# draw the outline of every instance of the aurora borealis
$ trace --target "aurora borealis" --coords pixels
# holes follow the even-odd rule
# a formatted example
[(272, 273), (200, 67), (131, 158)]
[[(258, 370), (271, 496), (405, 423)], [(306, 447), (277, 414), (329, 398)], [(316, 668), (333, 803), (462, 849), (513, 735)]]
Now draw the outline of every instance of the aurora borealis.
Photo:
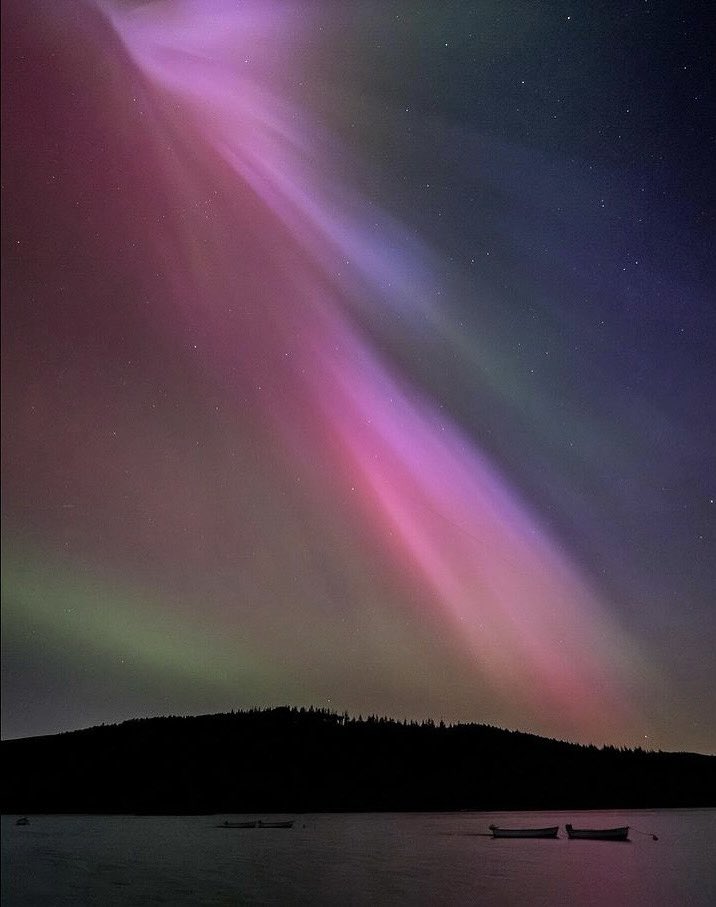
[(711, 190), (704, 25), (671, 5), (503, 4), (196, 2), (7, 3), (3, 26), (3, 730), (10, 737), (146, 715), (289, 703), (394, 715), (478, 721), (580, 740), (708, 751), (714, 739), (714, 314), (707, 199)]

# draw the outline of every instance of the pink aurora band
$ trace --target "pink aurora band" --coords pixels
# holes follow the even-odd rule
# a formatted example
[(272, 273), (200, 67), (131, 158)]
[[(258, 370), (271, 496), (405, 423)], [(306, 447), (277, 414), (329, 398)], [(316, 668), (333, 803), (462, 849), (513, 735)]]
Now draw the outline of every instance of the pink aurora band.
[(376, 555), (399, 579), (408, 597), (450, 630), (473, 661), (477, 681), (585, 736), (612, 733), (627, 720), (627, 650), (604, 605), (561, 548), (472, 440), (378, 351), (362, 327), (358, 313), (373, 304), (389, 305), (417, 320), (424, 317), (432, 257), (391, 218), (363, 200), (336, 176), (335, 158), (344, 153), (302, 105), (292, 102), (284, 86), (300, 78), (301, 5), (233, 2), (155, 3), (134, 8), (100, 6), (143, 79), (141, 103), (157, 169), (184, 215), (147, 230), (146, 243), (171, 282), (157, 328), (201, 333), (200, 361), (231, 394), (238, 412), (252, 411), (287, 457), (310, 464), (321, 487), (344, 498), (375, 544)]

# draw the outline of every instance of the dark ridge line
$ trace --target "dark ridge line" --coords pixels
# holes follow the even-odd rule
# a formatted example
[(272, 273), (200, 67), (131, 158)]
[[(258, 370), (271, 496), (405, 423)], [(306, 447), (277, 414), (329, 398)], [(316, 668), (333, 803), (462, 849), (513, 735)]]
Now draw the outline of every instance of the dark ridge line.
[(4, 813), (212, 814), (216, 813), (540, 809), (585, 809), (716, 806), (716, 757), (690, 753), (675, 753), (559, 741), (532, 734), (477, 724), (397, 720), (373, 715), (353, 717), (323, 708), (280, 707), (193, 716), (168, 716), (136, 719), (56, 734), (1, 742), (6, 780), (0, 803)]

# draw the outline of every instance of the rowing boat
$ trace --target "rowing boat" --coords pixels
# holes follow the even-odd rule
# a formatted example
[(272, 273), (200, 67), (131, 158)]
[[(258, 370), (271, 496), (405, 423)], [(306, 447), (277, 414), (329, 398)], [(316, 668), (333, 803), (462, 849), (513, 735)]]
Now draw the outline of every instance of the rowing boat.
[(220, 828), (247, 829), (254, 829), (258, 828), (267, 829), (287, 829), (292, 828), (294, 824), (294, 820), (270, 821), (257, 820), (251, 821), (243, 821), (235, 822), (226, 820), (221, 824), (216, 827)]
[(569, 839), (604, 840), (609, 841), (628, 841), (629, 826), (603, 829), (579, 829), (573, 828), (571, 824), (566, 824), (566, 830)]
[(539, 828), (501, 828), (490, 824), (489, 828), (494, 838), (557, 838), (559, 826), (554, 826)]

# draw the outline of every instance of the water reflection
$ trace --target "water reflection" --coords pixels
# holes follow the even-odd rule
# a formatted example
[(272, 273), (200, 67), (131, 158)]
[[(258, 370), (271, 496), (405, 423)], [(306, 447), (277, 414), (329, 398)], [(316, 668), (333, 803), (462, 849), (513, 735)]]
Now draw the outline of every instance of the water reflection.
[[(2, 901), (9, 904), (98, 905), (150, 903), (158, 899), (177, 905), (228, 903), (254, 904), (541, 905), (567, 903), (582, 905), (713, 905), (716, 901), (713, 867), (716, 863), (716, 811), (711, 810), (545, 813), (353, 814), (301, 816), (292, 829), (238, 829), (229, 833), (216, 827), (217, 817), (30, 816), (30, 825), (17, 828), (14, 817), (2, 818), (3, 858)], [(599, 827), (628, 824), (648, 834), (634, 834), (630, 843), (568, 840), (563, 830), (567, 821), (576, 826)], [(487, 830), (490, 823), (506, 826), (560, 825), (560, 839), (493, 839)], [(249, 821), (260, 816), (221, 816), (221, 820)]]

